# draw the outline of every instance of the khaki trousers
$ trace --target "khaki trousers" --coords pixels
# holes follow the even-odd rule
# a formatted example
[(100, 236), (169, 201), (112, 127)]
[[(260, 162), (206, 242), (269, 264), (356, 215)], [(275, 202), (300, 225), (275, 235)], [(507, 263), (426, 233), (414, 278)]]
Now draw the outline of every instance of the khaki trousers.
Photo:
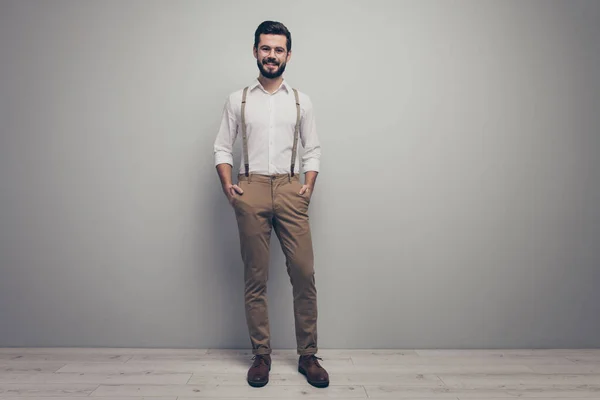
[(249, 175), (239, 174), (238, 185), (243, 189), (244, 193), (235, 197), (232, 202), (238, 225), (242, 259), (244, 266), (245, 292), (245, 312), (253, 354), (271, 354), (267, 299), (266, 294), (269, 264), (269, 248), (271, 232), (275, 231), (286, 259), (287, 271), (292, 285), (297, 354), (302, 355), (316, 354), (317, 350), (317, 295), (314, 272), (313, 250), (308, 213), (310, 194), (299, 195), (301, 184), (298, 175), (292, 176), (287, 174), (269, 175)]

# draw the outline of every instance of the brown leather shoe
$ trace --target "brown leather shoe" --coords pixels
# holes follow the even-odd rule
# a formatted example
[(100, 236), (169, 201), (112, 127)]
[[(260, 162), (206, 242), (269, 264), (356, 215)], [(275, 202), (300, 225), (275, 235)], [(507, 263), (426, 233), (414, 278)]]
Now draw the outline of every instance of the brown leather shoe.
[(316, 387), (321, 388), (327, 387), (329, 384), (329, 376), (326, 370), (319, 364), (318, 360), (322, 360), (322, 359), (313, 354), (314, 355), (301, 356), (299, 357), (298, 368), (299, 372), (306, 376), (308, 383)]
[(253, 358), (254, 361), (248, 372), (247, 380), (250, 386), (256, 387), (260, 387), (264, 386), (268, 383), (269, 379), (269, 372), (271, 368), (271, 358), (269, 354), (264, 354), (260, 355), (255, 355)]

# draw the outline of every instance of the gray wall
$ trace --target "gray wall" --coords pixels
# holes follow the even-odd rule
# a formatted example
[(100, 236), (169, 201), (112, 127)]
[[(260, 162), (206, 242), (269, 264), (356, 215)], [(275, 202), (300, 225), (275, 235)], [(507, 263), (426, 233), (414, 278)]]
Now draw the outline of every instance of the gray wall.
[[(594, 1), (228, 1), (0, 1), (0, 346), (250, 347), (243, 312), (243, 278), (235, 218), (221, 191), (213, 164), (212, 147), (225, 97), (258, 76), (251, 50), (255, 27), (265, 19), (282, 20), (293, 33), (293, 57), (284, 76), (313, 99), (323, 151), (322, 165), (311, 207), (319, 299), (319, 343), (322, 348), (465, 348), (600, 347), (600, 151), (600, 2)], [(281, 251), (274, 235), (269, 294), (274, 348), (295, 348), (291, 290)]]

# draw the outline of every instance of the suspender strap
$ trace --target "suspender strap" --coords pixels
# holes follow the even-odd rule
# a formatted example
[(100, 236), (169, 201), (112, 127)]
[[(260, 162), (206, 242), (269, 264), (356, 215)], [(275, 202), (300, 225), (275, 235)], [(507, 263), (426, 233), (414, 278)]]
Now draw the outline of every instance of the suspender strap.
[(294, 176), (294, 170), (297, 150), (297, 146), (299, 130), (300, 120), (300, 105), (298, 92), (294, 87), (293, 91), (295, 96), (297, 112), (297, 116), (294, 135), (294, 142), (292, 151), (291, 170), (291, 176)]
[[(245, 176), (248, 177), (249, 175), (249, 164), (248, 149), (246, 129), (245, 116), (245, 110), (248, 87), (245, 87), (243, 91), (241, 107), (241, 121), (243, 136), (243, 151), (245, 163)], [(297, 89), (293, 89), (295, 97), (297, 113), (296, 126), (295, 124), (294, 140), (292, 152), (291, 169), (291, 176), (294, 176), (294, 170), (296, 158), (298, 138), (299, 134), (300, 118), (301, 115), (299, 97)]]
[(245, 87), (243, 93), (241, 107), (241, 120), (243, 136), (243, 151), (245, 163), (245, 176), (248, 177), (249, 175), (249, 166), (248, 149), (246, 129), (245, 116), (245, 111), (246, 99), (248, 88), (249, 87)]

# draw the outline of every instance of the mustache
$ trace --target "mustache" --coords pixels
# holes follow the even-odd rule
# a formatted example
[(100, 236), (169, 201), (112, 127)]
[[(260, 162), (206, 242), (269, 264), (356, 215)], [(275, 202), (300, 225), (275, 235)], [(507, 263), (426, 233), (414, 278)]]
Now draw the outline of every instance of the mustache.
[(278, 63), (276, 59), (265, 59), (263, 62), (263, 64), (272, 63), (278, 65), (279, 65), (279, 61)]

